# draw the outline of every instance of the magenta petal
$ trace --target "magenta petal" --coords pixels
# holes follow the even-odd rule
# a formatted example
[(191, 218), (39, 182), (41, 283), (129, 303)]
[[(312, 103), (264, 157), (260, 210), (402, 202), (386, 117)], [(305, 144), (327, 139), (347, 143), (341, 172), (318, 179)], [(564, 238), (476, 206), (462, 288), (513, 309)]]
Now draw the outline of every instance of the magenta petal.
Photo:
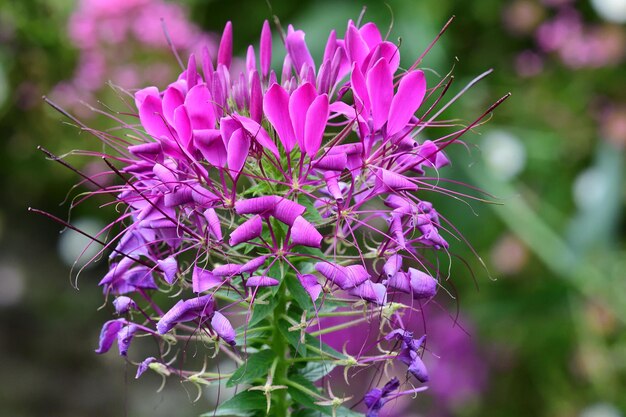
[(437, 290), (437, 281), (433, 277), (426, 273), (413, 268), (409, 268), (409, 272), (411, 288), (413, 297), (418, 298), (431, 298), (436, 294)]
[(212, 273), (216, 276), (221, 277), (227, 277), (239, 274), (240, 273), (241, 265), (237, 264), (228, 263), (228, 264), (221, 265), (213, 269)]
[(315, 266), (315, 268), (319, 273), (330, 281), (340, 286), (340, 288), (345, 281), (346, 276), (345, 267), (329, 262), (318, 262)]
[(188, 148), (192, 138), (192, 129), (190, 120), (185, 106), (179, 106), (174, 113), (174, 124), (178, 137), (180, 141), (180, 145), (186, 149)]
[(399, 271), (390, 278), (384, 281), (384, 284), (391, 288), (401, 291), (410, 295), (411, 291), (411, 286), (409, 274), (402, 271)]
[(296, 69), (296, 72), (299, 73), (304, 65), (306, 65), (310, 68), (315, 68), (315, 64), (305, 42), (305, 32), (298, 30), (287, 34), (285, 41), (285, 45), (293, 63)]
[(232, 60), (233, 36), (232, 27), (231, 21), (228, 21), (225, 26), (220, 42), (219, 47), (217, 61), (218, 65), (223, 65), (227, 68), (229, 68)]
[(322, 290), (322, 286), (319, 283), (314, 275), (310, 274), (298, 274), (297, 276), (301, 284), (307, 293), (308, 293), (314, 303), (317, 300)]
[(234, 207), (237, 214), (262, 214), (274, 209), (277, 203), (279, 197), (273, 196), (264, 196), (260, 197), (256, 197), (243, 200), (239, 200), (236, 202)]
[(324, 178), (327, 185), (327, 189), (330, 194), (337, 202), (341, 203), (344, 201), (343, 194), (338, 181), (339, 175), (334, 172), (324, 172)]
[(353, 288), (348, 291), (349, 294), (353, 295), (382, 306), (382, 305), (386, 304), (387, 295), (385, 285), (378, 283), (374, 283), (368, 280), (358, 286)]
[(243, 128), (264, 150), (269, 151), (277, 158), (280, 158), (280, 155), (276, 146), (276, 145), (267, 132), (260, 124), (253, 120), (239, 115), (237, 115), (236, 118)]
[(172, 255), (163, 260), (157, 260), (157, 264), (164, 276), (165, 280), (169, 285), (173, 284), (176, 278), (176, 274), (178, 270), (177, 260)]
[(268, 257), (268, 255), (263, 255), (256, 258), (254, 258), (241, 266), (240, 269), (240, 273), (250, 273), (254, 272), (260, 268), (265, 262)]
[(232, 346), (236, 345), (235, 339), (236, 337), (236, 333), (233, 327), (227, 318), (222, 314), (216, 311), (213, 316), (211, 320), (211, 327), (217, 334), (221, 338), (226, 342)]
[(390, 190), (396, 191), (409, 190), (414, 191), (418, 189), (418, 186), (406, 177), (400, 174), (380, 168), (379, 168), (377, 172), (377, 181), (383, 185)]
[(298, 216), (294, 221), (291, 231), (291, 239), (293, 244), (319, 248), (321, 245), (321, 241), (323, 237), (314, 226), (301, 216)]
[(212, 96), (206, 84), (198, 84), (189, 90), (184, 102), (191, 120), (192, 127), (194, 130), (199, 129), (214, 129), (216, 118)]
[(197, 64), (196, 61), (195, 56), (192, 52), (189, 57), (188, 62), (186, 73), (186, 80), (188, 88), (191, 89), (197, 84), (198, 80)]
[(255, 215), (255, 216), (249, 219), (236, 228), (230, 235), (229, 243), (232, 247), (240, 243), (249, 241), (258, 237), (262, 234), (262, 226), (263, 222), (261, 217), (259, 215)]
[(170, 86), (165, 91), (163, 97), (162, 103), (163, 113), (166, 120), (170, 125), (174, 125), (174, 111), (185, 102), (185, 98), (182, 92), (177, 88)]
[(260, 40), (260, 62), (261, 72), (264, 79), (267, 77), (270, 71), (272, 54), (272, 37), (269, 22), (265, 20), (262, 28)]
[(214, 208), (208, 208), (203, 214), (208, 224), (208, 228), (213, 237), (220, 242), (223, 238), (221, 227), (220, 220)]
[(152, 168), (154, 174), (162, 183), (169, 190), (173, 190), (180, 182), (174, 172), (173, 168), (165, 167), (167, 166), (157, 163)]
[(202, 320), (211, 317), (214, 311), (214, 301), (212, 295), (208, 294), (187, 300), (181, 300), (174, 305), (170, 310), (165, 313), (157, 323), (156, 327), (159, 334), (164, 334), (171, 330), (176, 324), (198, 318)]
[(369, 48), (366, 42), (363, 38), (361, 34), (352, 21), (350, 21), (348, 27), (345, 38), (346, 48), (350, 61), (356, 64), (359, 68), (359, 69), (366, 57), (369, 52)]
[(387, 126), (387, 135), (391, 136), (399, 132), (405, 127), (421, 104), (424, 98), (426, 91), (426, 81), (423, 71), (414, 71), (403, 76), (399, 84), (398, 90), (392, 101), (389, 113), (389, 120)]
[(354, 64), (352, 69), (351, 76), (351, 86), (353, 93), (356, 98), (355, 102), (358, 112), (360, 112), (362, 117), (366, 118), (369, 117), (369, 113), (371, 108), (370, 95), (369, 97), (368, 89), (365, 78), (362, 73), (358, 66)]
[(194, 130), (194, 144), (200, 151), (204, 157), (211, 165), (222, 168), (226, 166), (227, 160), (227, 154), (223, 139), (220, 131), (213, 129), (203, 129), (201, 130)]
[(302, 150), (304, 150), (305, 127), (307, 118), (307, 111), (317, 96), (317, 92), (312, 84), (307, 82), (296, 89), (291, 95), (289, 99), (289, 114), (296, 140)]
[(116, 313), (120, 315), (125, 314), (131, 310), (136, 310), (137, 306), (135, 302), (130, 298), (126, 296), (119, 296), (113, 301), (113, 305)]
[(391, 278), (401, 269), (402, 265), (402, 257), (398, 254), (394, 254), (389, 257), (383, 266), (383, 270), (387, 278)]
[(250, 116), (255, 122), (259, 124), (262, 122), (263, 112), (263, 97), (260, 77), (258, 72), (254, 71), (251, 76), (250, 97)]
[(228, 142), (227, 157), (228, 167), (233, 176), (238, 176), (246, 162), (250, 147), (250, 139), (243, 129), (238, 129), (233, 134)]
[(379, 30), (375, 23), (369, 22), (359, 28), (359, 33), (370, 49), (372, 49), (383, 41)]
[(147, 87), (136, 92), (134, 96), (137, 109), (140, 109), (147, 96), (152, 96), (160, 100), (160, 95), (158, 87), (150, 86), (152, 87)]
[(263, 108), (267, 118), (274, 128), (283, 146), (288, 153), (292, 150), (296, 142), (294, 132), (289, 114), (289, 94), (278, 84), (273, 84), (268, 90), (265, 95), (263, 102)]
[(172, 138), (172, 136), (164, 118), (162, 110), (162, 104), (160, 98), (150, 95), (145, 97), (139, 109), (139, 115), (142, 126), (143, 126), (148, 134), (157, 139), (163, 136), (168, 138)]
[(342, 288), (345, 289), (352, 287), (358, 286), (370, 278), (370, 275), (365, 268), (361, 265), (351, 265), (346, 267), (345, 268), (345, 282)]
[(279, 281), (273, 278), (266, 276), (251, 276), (246, 282), (246, 287), (262, 287), (275, 286), (279, 285)]
[(306, 209), (305, 207), (291, 200), (285, 198), (277, 197), (277, 202), (272, 213), (273, 217), (286, 224), (292, 226), (296, 218), (304, 213)]
[(374, 130), (378, 130), (384, 125), (387, 120), (393, 96), (393, 75), (386, 60), (382, 58), (368, 71), (366, 79), (367, 88), (371, 104)]
[(342, 171), (346, 168), (347, 164), (347, 156), (345, 153), (335, 154), (330, 154), (328, 153), (313, 163), (316, 169), (335, 171)]
[(324, 94), (317, 97), (310, 106), (306, 114), (306, 120), (304, 136), (304, 149), (309, 157), (313, 158), (321, 146), (323, 135), (329, 115), (329, 104), (327, 95)]
[(192, 278), (192, 289), (194, 293), (200, 293), (223, 284), (223, 278), (217, 277), (210, 271), (196, 266), (193, 271)]

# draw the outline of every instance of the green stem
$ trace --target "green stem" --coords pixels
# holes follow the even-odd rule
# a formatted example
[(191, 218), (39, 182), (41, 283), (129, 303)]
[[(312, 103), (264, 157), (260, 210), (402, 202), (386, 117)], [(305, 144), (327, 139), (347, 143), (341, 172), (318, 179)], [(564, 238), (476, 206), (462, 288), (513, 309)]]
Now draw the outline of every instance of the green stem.
[[(286, 286), (281, 284), (275, 296), (278, 300), (273, 313), (273, 321), (272, 348), (276, 355), (276, 364), (274, 374), (274, 385), (286, 385), (289, 366), (287, 359), (288, 347), (287, 342), (279, 329), (280, 323), (280, 319), (286, 312)], [(274, 390), (272, 396), (275, 402), (273, 415), (277, 417), (289, 417), (289, 403), (286, 390)]]

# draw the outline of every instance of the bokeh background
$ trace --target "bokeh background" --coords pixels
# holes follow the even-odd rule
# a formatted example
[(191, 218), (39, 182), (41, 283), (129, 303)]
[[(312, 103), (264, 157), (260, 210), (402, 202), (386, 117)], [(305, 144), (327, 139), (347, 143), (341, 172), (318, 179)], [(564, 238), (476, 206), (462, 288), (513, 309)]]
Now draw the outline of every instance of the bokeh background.
[[(433, 379), (430, 390), (397, 415), (409, 416), (612, 417), (626, 415), (626, 283), (624, 153), (626, 142), (626, 0), (488, 0), (459, 2), (454, 0), (322, 1), (271, 0), (271, 10), (266, 1), (64, 0), (0, 0), (0, 352), (0, 416), (49, 416), (196, 416), (210, 409), (216, 398), (208, 393), (195, 403), (196, 390), (173, 379), (158, 393), (159, 377), (147, 376), (135, 382), (134, 369), (113, 353), (99, 357), (94, 353), (101, 324), (111, 316), (97, 285), (105, 267), (101, 262), (80, 271), (80, 262), (70, 269), (86, 242), (49, 220), (27, 212), (29, 205), (67, 219), (70, 204), (63, 199), (78, 177), (37, 150), (38, 144), (57, 154), (97, 147), (96, 141), (42, 101), (44, 94), (93, 128), (108, 129), (115, 124), (95, 109), (116, 108), (120, 100), (108, 82), (131, 89), (153, 84), (164, 88), (177, 71), (176, 61), (167, 47), (159, 18), (163, 18), (182, 57), (206, 43), (213, 48), (226, 20), (233, 20), (236, 50), (242, 55), (249, 43), (256, 42), (263, 21), (276, 14), (283, 24), (291, 23), (305, 30), (310, 50), (319, 57), (331, 27), (342, 34), (348, 18), (356, 19), (365, 5), (367, 18), (386, 28), (393, 24), (391, 39), (400, 39), (405, 65), (419, 55), (453, 14), (456, 19), (422, 64), (434, 75), (455, 71), (454, 91), (490, 67), (495, 72), (462, 97), (447, 115), (468, 123), (507, 91), (513, 96), (496, 111), (490, 122), (465, 136), (467, 147), (458, 146), (448, 151), (454, 165), (444, 175), (475, 185), (495, 196), (488, 203), (464, 202), (432, 195), (439, 211), (455, 221), (476, 252), (461, 242), (451, 244), (457, 258), (451, 271), (457, 297), (442, 295), (427, 313), (433, 355), (426, 355)], [(96, 210), (101, 200), (73, 209), (71, 223), (94, 232), (112, 217), (112, 209)], [(70, 156), (72, 163), (94, 172), (101, 168), (84, 158)], [(458, 309), (461, 326), (453, 324)]]

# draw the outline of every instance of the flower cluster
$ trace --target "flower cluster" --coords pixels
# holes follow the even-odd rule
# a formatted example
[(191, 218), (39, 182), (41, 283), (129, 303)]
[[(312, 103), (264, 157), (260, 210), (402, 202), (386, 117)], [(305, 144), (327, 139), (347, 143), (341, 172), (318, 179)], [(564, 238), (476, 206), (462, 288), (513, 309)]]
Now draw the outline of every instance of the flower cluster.
[[(128, 357), (134, 337), (147, 334), (158, 341), (159, 354), (138, 361), (137, 378), (149, 368), (165, 377), (173, 374), (200, 387), (214, 382), (250, 387), (229, 401), (229, 411), (245, 400), (246, 410), (280, 416), (310, 408), (329, 414), (355, 414), (341, 404), (349, 401), (315, 385), (335, 367), (343, 367), (346, 377), (364, 367), (397, 368), (411, 388), (400, 392), (400, 379), (392, 378), (384, 387), (371, 389), (362, 401), (368, 416), (375, 416), (391, 400), (424, 390), (413, 386), (430, 379), (421, 358), (426, 348), (426, 337), (413, 338), (414, 323), (421, 323), (422, 308), (445, 284), (438, 254), (447, 255), (448, 241), (461, 235), (424, 197), (429, 191), (461, 195), (440, 186), (439, 170), (450, 163), (443, 150), (480, 121), (454, 131), (454, 125), (437, 119), (445, 108), (435, 111), (451, 80), (428, 89), (424, 72), (417, 69), (421, 56), (408, 70), (400, 69), (399, 47), (383, 38), (374, 23), (358, 25), (350, 20), (343, 38), (331, 31), (321, 63), (317, 66), (306, 44), (304, 32), (289, 26), (283, 36), (286, 52), (280, 76), (272, 68), (272, 35), (267, 21), (262, 28), (259, 48), (249, 47), (242, 72), (232, 66), (233, 36), (230, 22), (225, 26), (215, 61), (208, 49), (189, 57), (187, 68), (164, 90), (149, 86), (133, 94), (139, 124), (125, 124), (128, 133), (123, 139), (108, 132), (96, 133), (114, 153), (101, 155), (121, 185), (105, 186), (91, 195), (113, 195), (120, 214), (102, 233), (111, 237), (106, 246), (111, 249), (109, 270), (100, 283), (120, 317), (104, 324), (97, 353), (108, 352), (117, 340), (120, 355)], [(366, 322), (379, 337), (355, 356), (333, 349), (318, 338)], [(241, 366), (233, 374), (186, 370), (183, 353), (191, 343), (199, 343), (207, 354), (228, 358)], [(436, 128), (452, 126), (452, 131), (438, 138), (424, 139)], [(324, 318), (344, 318), (342, 324), (324, 326)], [(98, 179), (85, 179), (98, 186)]]

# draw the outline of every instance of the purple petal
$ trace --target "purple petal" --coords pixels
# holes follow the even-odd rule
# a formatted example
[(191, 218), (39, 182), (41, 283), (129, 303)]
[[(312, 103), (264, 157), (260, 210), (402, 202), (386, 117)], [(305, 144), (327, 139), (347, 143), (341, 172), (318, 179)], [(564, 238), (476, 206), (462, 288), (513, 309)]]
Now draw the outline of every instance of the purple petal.
[(152, 161), (156, 159), (158, 155), (162, 152), (162, 145), (157, 142), (150, 142), (137, 145), (132, 145), (128, 147), (129, 152), (138, 157)]
[(337, 202), (342, 203), (344, 200), (342, 191), (339, 185), (338, 178), (340, 176), (335, 173), (325, 172), (324, 174), (324, 178), (327, 184), (327, 189), (330, 194)]
[(272, 37), (269, 22), (265, 20), (262, 28), (260, 40), (260, 60), (261, 72), (264, 79), (267, 78), (270, 71), (272, 54)]
[(163, 315), (157, 324), (157, 330), (159, 334), (165, 334), (177, 324), (181, 322), (191, 321), (197, 318), (205, 319), (209, 317), (213, 314), (214, 302), (212, 295), (207, 295), (183, 301), (184, 300), (179, 300), (170, 310)]
[(238, 200), (235, 204), (235, 210), (239, 215), (248, 214), (263, 214), (269, 211), (274, 209), (279, 198), (275, 196), (263, 196), (242, 200)]
[(193, 271), (192, 278), (192, 289), (194, 293), (201, 293), (208, 290), (223, 284), (223, 278), (217, 277), (210, 271), (196, 266)]
[(170, 256), (163, 260), (157, 260), (157, 264), (163, 273), (165, 280), (169, 285), (173, 284), (176, 278), (176, 274), (178, 270), (177, 260), (172, 256)]
[(388, 118), (391, 103), (393, 96), (393, 75), (386, 60), (382, 57), (371, 69), (367, 74), (366, 81), (367, 89), (371, 104), (374, 130), (378, 130), (384, 125)]
[(213, 83), (213, 77), (214, 69), (211, 55), (207, 47), (205, 45), (202, 49), (202, 54), (201, 65), (204, 77), (205, 83), (210, 87)]
[(306, 65), (310, 68), (315, 68), (315, 64), (305, 42), (305, 32), (298, 30), (287, 34), (285, 41), (285, 45), (291, 59), (294, 64), (297, 73), (299, 73), (304, 65)]
[(254, 71), (252, 74), (250, 90), (250, 116), (255, 122), (260, 124), (262, 122), (263, 114), (263, 97), (260, 77), (257, 71)]
[(305, 212), (306, 208), (298, 203), (288, 199), (279, 197), (277, 202), (272, 213), (273, 216), (280, 221), (290, 226), (292, 225), (297, 217), (302, 215)]
[(236, 333), (233, 327), (229, 321), (225, 316), (220, 313), (216, 311), (213, 316), (211, 320), (211, 326), (218, 336), (222, 338), (226, 342), (232, 346), (236, 345), (235, 339), (236, 337)]
[(232, 24), (230, 20), (226, 24), (220, 41), (217, 61), (218, 65), (223, 65), (227, 68), (229, 68), (232, 60), (233, 36), (232, 29)]
[(260, 268), (265, 262), (268, 257), (268, 255), (263, 255), (256, 258), (254, 258), (241, 266), (240, 269), (240, 273), (250, 273), (254, 272)]
[(216, 276), (221, 277), (227, 277), (239, 274), (240, 272), (241, 266), (237, 264), (228, 263), (217, 267), (213, 269), (212, 273)]
[(256, 57), (254, 47), (255, 46), (249, 45), (246, 54), (246, 69), (248, 74), (250, 74), (256, 71), (257, 70), (256, 63)]
[(352, 21), (350, 21), (347, 30), (345, 38), (346, 48), (350, 61), (356, 63), (360, 69), (360, 67), (369, 52), (369, 48), (366, 42)]
[(136, 303), (130, 298), (126, 296), (119, 296), (113, 301), (113, 305), (117, 314), (121, 315), (126, 313), (132, 309), (136, 309), (137, 307)]
[(381, 306), (385, 304), (387, 298), (386, 289), (384, 285), (379, 283), (373, 283), (370, 279), (357, 286), (348, 290), (348, 293), (374, 303)]
[(197, 65), (195, 56), (192, 52), (189, 57), (188, 62), (186, 73), (186, 79), (188, 88), (193, 88), (197, 84), (198, 80)]
[(180, 144), (186, 149), (188, 148), (192, 138), (192, 133), (193, 133), (190, 120), (185, 106), (179, 106), (174, 113), (174, 125), (175, 129), (180, 141)]
[(330, 281), (342, 287), (342, 285), (346, 279), (346, 274), (345, 267), (329, 262), (318, 262), (315, 266), (316, 271), (317, 271)]
[(291, 95), (289, 99), (289, 114), (292, 124), (296, 140), (302, 150), (305, 150), (305, 129), (307, 118), (307, 112), (317, 96), (317, 92), (312, 84), (307, 82), (298, 87)]
[(160, 99), (160, 95), (158, 87), (150, 86), (152, 87), (147, 87), (136, 92), (134, 98), (135, 98), (135, 102), (137, 109), (140, 109), (142, 105), (146, 98), (146, 97), (151, 96)]
[(242, 128), (235, 131), (228, 142), (227, 157), (228, 167), (233, 176), (238, 176), (246, 161), (250, 147), (250, 139)]
[(387, 126), (387, 135), (392, 136), (400, 131), (405, 127), (421, 104), (424, 98), (426, 91), (426, 81), (423, 71), (414, 71), (403, 76), (399, 84), (398, 90), (392, 101), (389, 113), (389, 118)]
[(329, 115), (329, 104), (327, 95), (324, 94), (317, 97), (313, 102), (306, 113), (306, 121), (304, 135), (304, 149), (309, 157), (313, 158), (321, 146), (323, 135)]
[(399, 271), (390, 278), (384, 281), (384, 284), (391, 288), (401, 291), (410, 295), (411, 291), (411, 284), (409, 274), (402, 271)]
[(264, 150), (269, 151), (278, 158), (280, 158), (280, 154), (276, 145), (273, 141), (269, 136), (267, 132), (260, 124), (253, 120), (239, 115), (237, 115), (237, 121), (241, 124), (244, 129), (255, 141), (259, 143)]
[(266, 93), (263, 102), (263, 108), (266, 116), (271, 124), (274, 128), (284, 148), (289, 153), (295, 145), (296, 140), (289, 114), (289, 94), (278, 84), (273, 84)]
[(341, 289), (346, 289), (358, 286), (367, 281), (370, 277), (370, 275), (365, 268), (361, 265), (351, 265), (344, 268), (345, 275), (345, 281), (344, 285)]
[(328, 153), (317, 160), (313, 163), (316, 169), (336, 171), (342, 171), (346, 168), (347, 164), (347, 156), (345, 153), (335, 154), (328, 154)]
[(291, 240), (294, 245), (300, 245), (317, 248), (321, 247), (321, 241), (323, 237), (314, 226), (301, 216), (298, 216), (294, 221), (291, 231)]
[(213, 129), (215, 126), (216, 116), (214, 110), (213, 100), (210, 92), (206, 84), (198, 84), (189, 90), (189, 91), (185, 98), (185, 107), (186, 107), (194, 130), (203, 129)]
[(418, 380), (423, 383), (429, 381), (429, 377), (427, 369), (425, 365), (419, 355), (415, 354), (410, 365), (409, 366), (408, 371)]
[(437, 169), (439, 169), (450, 164), (450, 162), (443, 152), (439, 150), (437, 145), (431, 141), (427, 140), (419, 147), (418, 154), (423, 158), (427, 160), (433, 166)]
[(134, 334), (138, 329), (137, 325), (133, 324), (129, 324), (121, 329), (117, 335), (118, 346), (120, 356), (127, 356), (127, 353)]
[(273, 278), (266, 276), (251, 276), (246, 282), (246, 287), (262, 287), (275, 286), (279, 285), (279, 281)]
[(224, 168), (227, 162), (227, 154), (221, 134), (220, 130), (210, 129), (204, 129), (202, 130), (194, 130), (194, 141), (195, 145), (200, 151), (206, 160), (208, 162), (212, 165), (217, 167)]
[(301, 284), (307, 293), (308, 293), (314, 303), (317, 300), (322, 290), (322, 286), (319, 283), (314, 275), (310, 274), (298, 274), (297, 276)]
[(157, 361), (156, 358), (152, 357), (148, 357), (143, 361), (139, 364), (135, 378), (137, 379), (148, 369), (150, 364)]
[(216, 212), (213, 208), (209, 208), (203, 213), (205, 218), (207, 221), (209, 230), (212, 235), (217, 241), (221, 241), (223, 238), (221, 227), (220, 220)]
[(153, 166), (152, 170), (155, 175), (169, 190), (173, 190), (179, 183), (178, 179), (172, 168), (169, 168), (161, 164), (157, 163)]
[(103, 354), (110, 350), (114, 341), (116, 338), (118, 333), (127, 322), (125, 319), (109, 320), (102, 327), (99, 339), (99, 345), (95, 352), (99, 354)]
[(354, 64), (352, 69), (351, 76), (351, 88), (355, 97), (355, 102), (358, 112), (361, 112), (363, 117), (367, 118), (369, 114), (371, 107), (371, 103), (365, 78), (362, 73), (358, 66)]
[(187, 204), (193, 201), (192, 192), (194, 191), (189, 187), (183, 187), (179, 188), (172, 192), (164, 195), (163, 204), (164, 202), (165, 207), (176, 207), (180, 205)]
[(255, 215), (255, 216), (249, 219), (236, 228), (230, 235), (229, 243), (232, 247), (240, 243), (249, 241), (258, 237), (262, 235), (262, 226), (263, 222), (261, 217), (259, 215)]
[(437, 281), (433, 277), (426, 273), (413, 268), (409, 268), (409, 272), (411, 288), (412, 293), (415, 298), (430, 298), (436, 295), (437, 289)]
[(389, 257), (383, 266), (383, 270), (387, 278), (391, 278), (401, 269), (402, 265), (402, 257), (398, 254), (394, 254)]

